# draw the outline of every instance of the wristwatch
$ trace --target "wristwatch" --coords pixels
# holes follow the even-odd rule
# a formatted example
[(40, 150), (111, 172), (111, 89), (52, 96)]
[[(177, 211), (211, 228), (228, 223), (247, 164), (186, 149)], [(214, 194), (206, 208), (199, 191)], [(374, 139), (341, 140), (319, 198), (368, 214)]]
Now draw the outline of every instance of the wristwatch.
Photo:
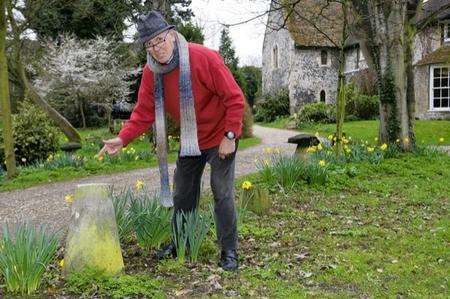
[(234, 140), (235, 138), (235, 133), (233, 131), (229, 131), (225, 133), (225, 137), (226, 137), (230, 140)]

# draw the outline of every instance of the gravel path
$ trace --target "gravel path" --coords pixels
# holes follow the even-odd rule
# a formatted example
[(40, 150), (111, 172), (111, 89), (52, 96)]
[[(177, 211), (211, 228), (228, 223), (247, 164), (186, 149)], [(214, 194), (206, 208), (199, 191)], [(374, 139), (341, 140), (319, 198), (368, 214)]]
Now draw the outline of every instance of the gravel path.
[[(143, 169), (103, 176), (93, 176), (86, 178), (63, 182), (54, 183), (18, 190), (0, 193), (0, 228), (5, 222), (14, 223), (21, 220), (30, 220), (34, 223), (39, 224), (44, 224), (53, 229), (57, 230), (65, 227), (70, 215), (70, 207), (64, 200), (65, 194), (72, 194), (79, 183), (106, 183), (114, 185), (117, 189), (125, 186), (134, 185), (135, 181), (139, 179), (144, 181), (151, 191), (159, 184), (159, 178), (157, 168)], [(269, 128), (254, 125), (254, 134), (263, 140), (260, 145), (248, 148), (244, 150), (238, 150), (236, 164), (236, 177), (257, 171), (256, 170), (254, 160), (263, 154), (263, 149), (267, 147), (276, 147), (289, 152), (295, 152), (295, 145), (286, 143), (288, 138), (297, 134), (299, 132)], [(207, 165), (203, 178), (203, 186), (209, 188), (209, 165)], [(174, 164), (169, 164), (169, 173), (173, 173)]]

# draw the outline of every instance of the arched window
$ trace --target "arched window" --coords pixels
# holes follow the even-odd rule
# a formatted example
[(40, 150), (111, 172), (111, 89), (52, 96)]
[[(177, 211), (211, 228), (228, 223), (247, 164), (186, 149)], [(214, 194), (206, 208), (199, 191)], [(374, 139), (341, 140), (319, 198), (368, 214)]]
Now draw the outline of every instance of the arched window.
[(325, 104), (326, 97), (326, 93), (323, 89), (320, 93), (320, 102), (324, 102)]
[(328, 63), (328, 52), (326, 50), (322, 50), (321, 53), (321, 65), (327, 65)]
[(278, 48), (276, 44), (273, 49), (273, 66), (274, 68), (278, 68)]

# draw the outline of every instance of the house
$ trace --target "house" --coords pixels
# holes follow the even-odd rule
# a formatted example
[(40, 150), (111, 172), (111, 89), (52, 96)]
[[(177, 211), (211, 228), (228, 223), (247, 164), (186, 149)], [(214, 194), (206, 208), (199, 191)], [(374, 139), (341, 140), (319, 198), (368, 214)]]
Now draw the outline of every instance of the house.
[[(303, 0), (302, 5), (302, 15), (307, 17), (299, 20), (288, 16), (289, 12), (276, 6), (276, 1), (272, 1), (264, 38), (262, 58), (262, 90), (263, 94), (275, 92), (283, 87), (289, 90), (291, 114), (296, 111), (305, 104), (316, 102), (334, 103), (337, 95), (338, 65), (339, 45), (342, 38), (342, 12), (338, 3), (330, 3), (325, 10), (320, 3), (326, 0)], [(414, 55), (413, 59), (415, 82), (416, 119), (450, 119), (450, 9), (438, 14), (434, 22), (429, 23), (416, 36), (414, 42)], [(364, 56), (357, 40), (351, 37), (346, 42), (345, 48), (346, 62), (344, 71), (347, 78), (362, 78), (369, 83), (374, 83)], [(447, 4), (450, 0), (428, 0), (423, 7), (419, 22), (438, 11), (442, 5)], [(321, 18), (317, 17), (317, 8), (322, 9)], [(313, 25), (309, 20), (315, 17), (317, 18)]]

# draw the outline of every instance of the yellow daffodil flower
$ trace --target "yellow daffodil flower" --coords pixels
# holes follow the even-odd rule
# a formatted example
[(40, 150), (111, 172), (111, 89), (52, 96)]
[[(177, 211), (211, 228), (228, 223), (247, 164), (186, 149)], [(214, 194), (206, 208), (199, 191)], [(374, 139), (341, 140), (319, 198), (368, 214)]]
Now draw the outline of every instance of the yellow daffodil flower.
[(138, 190), (141, 190), (143, 188), (144, 184), (145, 183), (141, 180), (137, 180), (135, 184), (135, 188)]
[(242, 184), (242, 189), (247, 190), (251, 189), (253, 186), (251, 182), (249, 181), (244, 181)]
[(386, 143), (385, 143), (381, 145), (380, 148), (380, 149), (384, 151), (385, 150), (386, 150), (388, 146), (387, 145)]
[(74, 196), (73, 194), (69, 194), (64, 197), (64, 198), (67, 203), (72, 203), (74, 200)]
[(320, 160), (319, 163), (320, 166), (323, 167), (327, 164), (326, 163), (325, 160)]

